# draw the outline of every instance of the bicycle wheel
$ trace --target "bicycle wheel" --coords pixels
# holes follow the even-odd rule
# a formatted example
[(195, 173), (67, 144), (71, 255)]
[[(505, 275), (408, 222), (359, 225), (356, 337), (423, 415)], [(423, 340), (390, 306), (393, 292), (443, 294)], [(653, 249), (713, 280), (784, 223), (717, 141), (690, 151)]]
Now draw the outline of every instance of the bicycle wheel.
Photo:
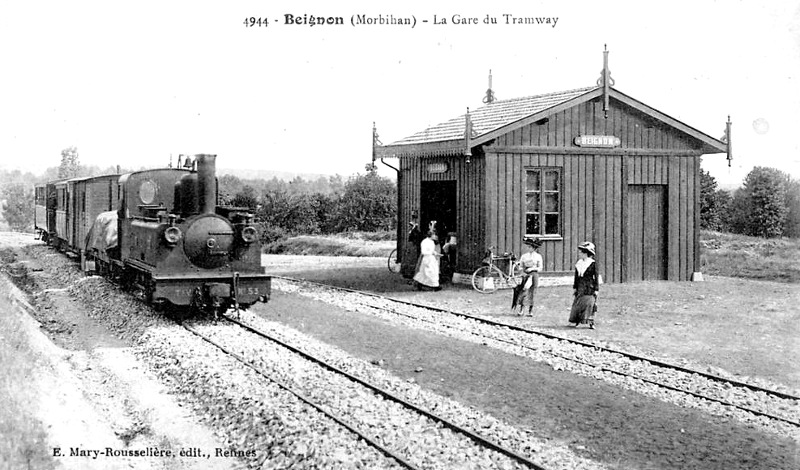
[(389, 271), (393, 273), (397, 273), (400, 271), (401, 265), (397, 258), (397, 249), (393, 249), (387, 259), (387, 264)]
[(482, 293), (492, 293), (496, 291), (504, 276), (498, 268), (494, 266), (484, 266), (477, 269), (472, 276), (472, 285), (475, 290)]

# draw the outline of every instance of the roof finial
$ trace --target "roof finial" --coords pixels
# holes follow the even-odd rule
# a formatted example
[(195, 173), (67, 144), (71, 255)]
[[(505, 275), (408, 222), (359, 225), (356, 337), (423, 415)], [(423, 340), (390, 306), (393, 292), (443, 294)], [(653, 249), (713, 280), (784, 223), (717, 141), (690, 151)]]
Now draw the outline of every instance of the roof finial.
[(604, 51), (603, 68), (601, 72), (601, 77), (597, 80), (597, 85), (603, 88), (603, 105), (604, 117), (608, 118), (609, 102), (609, 93), (610, 87), (614, 85), (615, 83), (613, 79), (610, 75), (610, 71), (608, 67), (608, 56), (609, 52), (607, 49), (607, 44), (604, 44)]
[(490, 104), (496, 100), (494, 93), (492, 89), (492, 77), (491, 68), (489, 71), (489, 77), (488, 81), (489, 85), (484, 98), (483, 99), (483, 103)]

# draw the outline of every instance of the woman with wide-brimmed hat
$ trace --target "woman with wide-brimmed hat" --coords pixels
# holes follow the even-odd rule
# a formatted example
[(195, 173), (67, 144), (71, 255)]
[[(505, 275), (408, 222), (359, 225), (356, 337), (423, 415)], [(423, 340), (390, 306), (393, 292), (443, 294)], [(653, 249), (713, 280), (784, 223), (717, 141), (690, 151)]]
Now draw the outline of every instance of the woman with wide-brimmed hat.
[(569, 324), (574, 323), (576, 328), (579, 324), (588, 324), (590, 328), (594, 329), (594, 315), (597, 296), (599, 292), (599, 279), (597, 267), (595, 260), (596, 253), (594, 244), (588, 241), (581, 243), (578, 247), (578, 260), (575, 265), (574, 280), (573, 286), (574, 292), (574, 298), (570, 313)]
[(518, 307), (518, 313), (522, 315), (526, 305), (528, 308), (528, 315), (533, 315), (534, 299), (535, 291), (538, 286), (539, 278), (539, 273), (543, 267), (543, 259), (540, 253), (537, 252), (538, 248), (542, 245), (542, 241), (538, 238), (525, 237), (523, 240), (523, 246), (525, 251), (519, 259), (519, 263), (524, 275), (519, 286), (515, 289), (512, 304), (512, 309), (516, 312)]

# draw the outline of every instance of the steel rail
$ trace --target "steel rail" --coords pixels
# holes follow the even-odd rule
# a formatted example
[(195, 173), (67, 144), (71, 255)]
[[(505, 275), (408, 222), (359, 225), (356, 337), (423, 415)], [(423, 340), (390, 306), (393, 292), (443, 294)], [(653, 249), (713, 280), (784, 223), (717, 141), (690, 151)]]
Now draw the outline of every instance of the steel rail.
[[(511, 330), (558, 340), (594, 349), (605, 352), (617, 354), (630, 359), (646, 362), (663, 368), (675, 370), (689, 374), (695, 374), (710, 380), (729, 384), (774, 396), (779, 398), (800, 401), (800, 397), (786, 393), (761, 387), (751, 384), (692, 369), (682, 366), (624, 351), (619, 350), (565, 337), (481, 317), (465, 313), (393, 298), (378, 294), (311, 281), (283, 276), (272, 276), (276, 278), (283, 279), (293, 282), (307, 283), (329, 289), (353, 293), (410, 306), (453, 315), (477, 321), (489, 325), (507, 328)], [(798, 422), (778, 417), (773, 417), (780, 420), (785, 421), (796, 426), (800, 426)], [(703, 397), (723, 404), (726, 402), (708, 397)], [(750, 410), (746, 410), (751, 412), (760, 413), (773, 418), (772, 415)], [(514, 345), (534, 349), (517, 343), (509, 342)], [(647, 380), (625, 373), (620, 373), (642, 380)], [(694, 393), (684, 390), (679, 390), (688, 393)], [(660, 385), (671, 387), (665, 384)]]
[(406, 400), (383, 388), (339, 368), (317, 357), (268, 334), (263, 332), (252, 326), (223, 314), (221, 317), (255, 334), (271, 341), (299, 355), (304, 358), (367, 388), (380, 395), (418, 413), (444, 425), (457, 433), (465, 435), (477, 443), (496, 451), (536, 470), (548, 470), (524, 456), (488, 438), (456, 424), (449, 420), (424, 409)]
[[(734, 404), (718, 398), (710, 397), (694, 391), (683, 389), (667, 384), (626, 372), (620, 371), (606, 366), (593, 364), (579, 359), (528, 346), (505, 339), (492, 337), (484, 334), (472, 333), (480, 337), (514, 346), (549, 355), (553, 357), (573, 362), (600, 370), (601, 371), (631, 378), (663, 388), (687, 394), (699, 398), (742, 410), (753, 414), (788, 423), (795, 426), (800, 427), (800, 422), (765, 412)], [(449, 328), (457, 329), (457, 328), (445, 325), (439, 325), (432, 321), (407, 314), (391, 309), (393, 313), (410, 318), (440, 326), (445, 326)], [(376, 308), (365, 304), (361, 304), (369, 307)]]
[(309, 398), (299, 391), (267, 373), (252, 364), (245, 358), (227, 348), (190, 327), (182, 323), (180, 324), (188, 331), (234, 358), (257, 373), (293, 395), (303, 402), (315, 409), (356, 435), (388, 457), (396, 461), (406, 468), (413, 470), (419, 470), (419, 467), (409, 462), (401, 456), (395, 453), (372, 438), (342, 418), (337, 416)]

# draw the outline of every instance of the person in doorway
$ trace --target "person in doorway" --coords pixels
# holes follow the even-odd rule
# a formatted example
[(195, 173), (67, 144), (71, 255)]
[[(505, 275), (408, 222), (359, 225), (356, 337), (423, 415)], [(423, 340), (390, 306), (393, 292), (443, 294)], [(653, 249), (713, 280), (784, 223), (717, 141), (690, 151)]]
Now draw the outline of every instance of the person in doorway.
[(456, 232), (448, 232), (446, 243), (442, 246), (441, 270), (442, 280), (445, 282), (450, 282), (456, 267), (457, 243)]
[[(431, 220), (428, 225), (427, 232), (433, 232), (437, 234), (441, 232), (439, 230), (438, 221), (436, 220)], [(437, 244), (438, 242), (438, 237), (437, 239)]]
[(591, 329), (594, 329), (594, 316), (596, 300), (599, 293), (599, 279), (596, 260), (595, 244), (587, 241), (578, 245), (578, 260), (575, 265), (574, 280), (573, 286), (574, 292), (574, 298), (569, 319), (570, 324), (574, 323), (576, 327), (581, 324), (588, 324)]
[(439, 281), (441, 249), (438, 244), (438, 237), (435, 231), (431, 230), (428, 235), (422, 242), (420, 248), (420, 260), (414, 279), (414, 285), (417, 290), (435, 290), (437, 291), (441, 289)]
[(527, 315), (533, 315), (534, 300), (535, 292), (538, 286), (539, 280), (539, 273), (543, 267), (543, 259), (541, 255), (537, 250), (541, 247), (542, 241), (537, 238), (529, 238), (527, 237), (523, 239), (523, 246), (524, 252), (519, 260), (520, 266), (523, 271), (523, 277), (519, 286), (515, 289), (514, 296), (514, 301), (512, 308), (520, 315), (522, 315), (527, 305)]

